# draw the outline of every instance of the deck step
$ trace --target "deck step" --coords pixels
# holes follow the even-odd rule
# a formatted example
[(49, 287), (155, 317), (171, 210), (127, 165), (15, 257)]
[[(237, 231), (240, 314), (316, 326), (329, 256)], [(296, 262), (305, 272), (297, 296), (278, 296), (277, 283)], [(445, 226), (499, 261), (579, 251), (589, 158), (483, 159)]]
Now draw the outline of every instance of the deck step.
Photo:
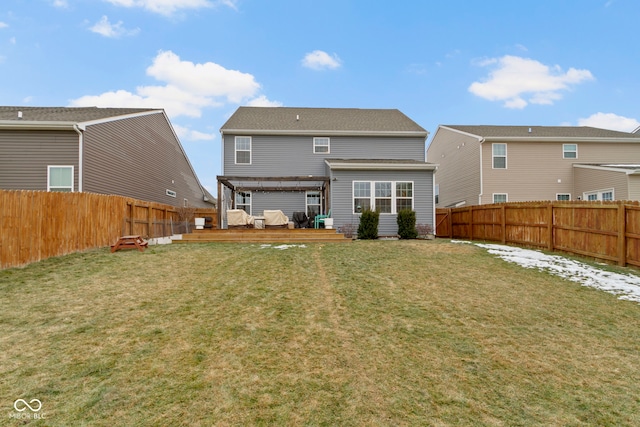
[(181, 239), (173, 240), (173, 243), (195, 243), (218, 242), (259, 243), (329, 243), (333, 242), (342, 243), (350, 242), (353, 240), (348, 238), (332, 229), (224, 229), (222, 230), (214, 230), (204, 233), (183, 234)]

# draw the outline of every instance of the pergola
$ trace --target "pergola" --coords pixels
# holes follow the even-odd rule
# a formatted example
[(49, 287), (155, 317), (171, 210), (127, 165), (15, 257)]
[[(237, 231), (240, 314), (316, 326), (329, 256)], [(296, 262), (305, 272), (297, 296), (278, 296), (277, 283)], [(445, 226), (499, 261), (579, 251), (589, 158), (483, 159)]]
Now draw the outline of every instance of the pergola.
[(222, 188), (223, 186), (231, 190), (231, 194), (232, 206), (235, 207), (235, 193), (246, 191), (255, 192), (259, 191), (263, 192), (320, 191), (325, 202), (325, 206), (329, 206), (330, 177), (309, 175), (307, 176), (281, 176), (277, 177), (273, 176), (265, 177), (243, 176), (217, 176), (218, 188), (218, 197), (217, 202), (218, 206), (218, 228), (221, 228), (222, 222)]

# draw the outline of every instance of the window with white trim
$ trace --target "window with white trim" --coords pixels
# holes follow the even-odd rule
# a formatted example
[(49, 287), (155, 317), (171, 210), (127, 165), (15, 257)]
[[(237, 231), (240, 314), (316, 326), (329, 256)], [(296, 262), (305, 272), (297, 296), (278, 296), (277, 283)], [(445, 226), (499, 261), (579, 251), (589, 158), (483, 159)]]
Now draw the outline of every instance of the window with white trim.
[(321, 213), (321, 195), (320, 191), (306, 191), (306, 206), (307, 216), (310, 218)]
[(563, 144), (563, 159), (576, 159), (578, 158), (577, 151), (577, 144)]
[(244, 210), (249, 214), (251, 214), (251, 192), (236, 192), (235, 197), (235, 203), (236, 209), (240, 209)]
[(571, 199), (571, 194), (569, 193), (560, 193), (556, 194), (556, 200), (559, 201), (570, 201)]
[(357, 214), (367, 209), (377, 210), (382, 214), (394, 214), (403, 209), (413, 209), (413, 191), (414, 183), (410, 181), (353, 181), (353, 212)]
[(610, 201), (615, 200), (615, 196), (614, 189), (610, 188), (612, 189), (607, 189), (589, 192), (584, 193), (584, 199), (590, 201)]
[(47, 191), (54, 192), (74, 192), (74, 166), (57, 166), (51, 165), (47, 167)]
[(251, 150), (252, 142), (251, 137), (245, 136), (235, 136), (235, 164), (251, 164)]
[(493, 196), (493, 203), (506, 203), (508, 200), (508, 194), (504, 193), (494, 193)]
[(507, 169), (507, 143), (492, 143), (492, 165), (493, 169)]
[(395, 195), (396, 201), (396, 213), (404, 209), (408, 209), (413, 210), (413, 182), (396, 182), (396, 191)]
[(353, 201), (354, 199), (353, 212), (356, 213), (360, 213), (365, 210), (372, 208), (371, 199), (371, 182), (353, 182)]
[(330, 153), (330, 138), (326, 137), (314, 137), (313, 140), (313, 153), (316, 154), (325, 154)]

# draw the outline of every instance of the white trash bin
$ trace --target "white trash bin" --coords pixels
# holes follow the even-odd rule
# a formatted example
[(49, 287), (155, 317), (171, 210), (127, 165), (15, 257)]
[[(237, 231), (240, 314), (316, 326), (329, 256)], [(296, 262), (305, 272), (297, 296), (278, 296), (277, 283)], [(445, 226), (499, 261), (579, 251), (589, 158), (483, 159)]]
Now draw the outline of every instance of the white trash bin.
[(324, 222), (325, 229), (333, 229), (333, 218), (326, 218), (325, 217)]
[(205, 222), (205, 218), (195, 218), (195, 225), (197, 230), (201, 230), (204, 229)]

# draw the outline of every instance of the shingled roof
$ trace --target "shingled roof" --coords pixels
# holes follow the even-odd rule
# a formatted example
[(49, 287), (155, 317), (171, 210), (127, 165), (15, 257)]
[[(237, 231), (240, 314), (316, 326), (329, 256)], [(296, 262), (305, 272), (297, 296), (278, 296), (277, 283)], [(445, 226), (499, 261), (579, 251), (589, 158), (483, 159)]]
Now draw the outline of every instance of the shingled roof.
[(283, 107), (240, 107), (221, 128), (222, 133), (242, 132), (261, 133), (298, 133), (335, 134), (339, 133), (352, 134), (364, 133), (373, 134), (402, 134), (426, 137), (427, 131), (397, 109), (366, 109), (344, 108), (305, 108)]
[(516, 138), (582, 138), (586, 139), (593, 138), (627, 138), (640, 141), (640, 134), (629, 133), (591, 127), (553, 126), (507, 126), (485, 125), (441, 125), (441, 126), (461, 131), (467, 133), (487, 138), (507, 138), (511, 137)]
[[(109, 118), (125, 115), (154, 111), (159, 109), (121, 108), (76, 107), (29, 107), (7, 106), (0, 106), (0, 121), (17, 121), (52, 122), (73, 122), (78, 123)], [(23, 114), (19, 118), (19, 112)]]

